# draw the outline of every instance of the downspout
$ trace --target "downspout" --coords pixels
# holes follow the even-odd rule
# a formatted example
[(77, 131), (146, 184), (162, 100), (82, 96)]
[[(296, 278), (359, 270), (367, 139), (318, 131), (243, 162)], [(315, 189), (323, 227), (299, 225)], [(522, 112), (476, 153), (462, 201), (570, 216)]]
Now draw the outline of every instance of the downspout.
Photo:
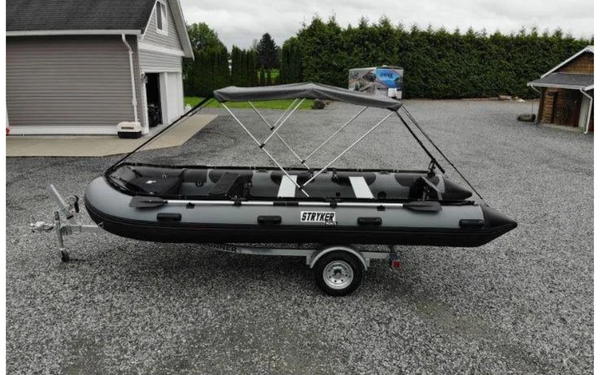
[(135, 78), (133, 62), (133, 51), (131, 47), (126, 40), (125, 34), (121, 34), (123, 42), (128, 49), (129, 53), (130, 72), (131, 77), (132, 97), (132, 103), (134, 111), (134, 121), (139, 123), (137, 108), (137, 102), (135, 84)]
[(589, 132), (589, 127), (591, 114), (593, 103), (593, 97), (586, 93), (583, 88), (580, 88), (580, 92), (590, 100), (587, 117), (586, 124), (586, 129), (584, 133), (584, 134), (588, 134)]

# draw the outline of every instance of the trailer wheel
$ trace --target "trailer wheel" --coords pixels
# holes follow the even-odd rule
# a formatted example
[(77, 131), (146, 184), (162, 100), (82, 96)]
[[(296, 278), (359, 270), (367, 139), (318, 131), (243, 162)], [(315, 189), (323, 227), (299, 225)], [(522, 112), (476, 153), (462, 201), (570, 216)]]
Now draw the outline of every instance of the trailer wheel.
[(344, 296), (349, 294), (358, 288), (362, 279), (363, 268), (361, 262), (353, 255), (343, 251), (335, 251), (325, 255), (317, 261), (313, 269), (315, 279), (318, 286), (327, 294), (334, 296)]

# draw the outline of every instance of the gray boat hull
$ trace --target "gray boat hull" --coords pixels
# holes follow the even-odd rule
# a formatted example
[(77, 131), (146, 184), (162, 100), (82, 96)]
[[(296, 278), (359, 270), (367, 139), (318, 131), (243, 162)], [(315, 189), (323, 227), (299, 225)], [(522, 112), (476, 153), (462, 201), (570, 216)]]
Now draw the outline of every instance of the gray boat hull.
[(301, 205), (294, 201), (253, 205), (249, 202), (225, 204), (216, 201), (203, 204), (191, 204), (184, 199), (155, 207), (130, 207), (132, 196), (116, 189), (102, 176), (88, 184), (85, 196), (85, 203), (88, 213), (94, 221), (107, 231), (120, 236), (146, 241), (184, 243), (309, 243), (414, 245), (460, 247), (474, 247), (483, 245), (518, 226), (515, 222), (487, 206), (473, 204), (442, 202), (441, 209), (437, 212), (413, 210), (402, 206), (378, 205), (359, 207), (337, 205), (323, 206), (323, 202), (317, 203), (305, 202)]

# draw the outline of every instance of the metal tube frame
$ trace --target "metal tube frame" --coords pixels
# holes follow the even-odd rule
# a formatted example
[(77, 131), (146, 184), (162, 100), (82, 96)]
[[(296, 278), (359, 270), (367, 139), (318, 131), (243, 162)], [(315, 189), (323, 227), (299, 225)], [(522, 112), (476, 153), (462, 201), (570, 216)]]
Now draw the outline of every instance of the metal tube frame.
[(220, 103), (229, 113), (240, 126), (246, 131), (259, 147), (276, 165), (294, 184), (306, 197), (309, 197), (308, 193), (296, 182), (293, 180), (289, 174), (273, 157), (264, 147), (264, 144), (261, 144), (252, 134), (247, 128), (224, 103)]
[(265, 140), (263, 143), (263, 147), (274, 135), (276, 135), (278, 131), (299, 107), (305, 100), (304, 97), (293, 109), (280, 123)]
[(365, 270), (370, 266), (370, 260), (374, 259), (381, 260), (388, 260), (399, 257), (399, 252), (393, 246), (389, 246), (390, 252), (367, 252), (361, 251), (349, 246), (330, 246), (319, 249), (299, 249), (260, 247), (240, 246), (232, 244), (205, 244), (205, 246), (213, 250), (238, 254), (273, 256), (287, 256), (306, 257), (306, 265), (313, 269), (316, 261), (322, 255), (333, 250), (341, 250), (352, 254), (358, 257), (363, 265)]
[(321, 174), (330, 166), (341, 157), (372, 132), (390, 117), (395, 112), (391, 112), (381, 120), (370, 129), (362, 136), (346, 149), (335, 158), (318, 172), (314, 175), (302, 185), (302, 187), (306, 186), (306, 185), (314, 180), (317, 176)]
[[(405, 107), (401, 106), (403, 110), (412, 123), (446, 161), (457, 173), (481, 200), (485, 205), (487, 205), (486, 201), (470, 182), (460, 171), (438, 147)], [(420, 140), (409, 126), (400, 113), (396, 112), (398, 117), (413, 136), (421, 146), (427, 155), (431, 157), (431, 163), (437, 165), (441, 172), (445, 174), (446, 172)]]
[(351, 145), (303, 184), (299, 185), (265, 148), (266, 143), (274, 136), (277, 136), (299, 161), (310, 171), (310, 168), (305, 164), (306, 160), (316, 153), (320, 149), (363, 113), (369, 107), (364, 107), (339, 129), (320, 145), (303, 160), (297, 154), (281, 137), (277, 132), (306, 99), (302, 99), (296, 104), (297, 99), (293, 102), (275, 124), (277, 126), (272, 126), (256, 108), (251, 102), (248, 102), (252, 108), (266, 125), (271, 129), (272, 133), (267, 137), (263, 143), (258, 140), (223, 101), (221, 104), (233, 118), (237, 122), (259, 147), (271, 160), (290, 180), (306, 197), (310, 197), (304, 189), (307, 184), (313, 181), (317, 176), (321, 174), (336, 161), (355, 146), (388, 119), (392, 114), (397, 112), (394, 110), (377, 123)]
[(305, 161), (306, 161), (311, 157), (327, 143), (331, 140), (339, 133), (350, 124), (361, 114), (369, 107), (363, 107), (361, 110), (348, 121), (339, 129), (335, 132), (326, 140), (307, 156), (304, 160)]
[[(310, 167), (308, 167), (304, 160), (299, 156), (297, 154), (289, 145), (280, 135), (281, 134), (276, 134), (277, 137), (288, 149), (300, 162), (308, 170), (310, 170)], [(282, 117), (279, 118), (275, 124), (276, 125), (271, 125), (251, 102), (248, 102), (249, 104), (255, 112), (263, 121), (270, 129), (272, 131), (281, 119)], [(294, 104), (296, 100), (292, 103), (292, 105)], [(291, 106), (287, 109), (291, 108)]]
[(273, 126), (274, 127), (275, 127), (279, 124), (283, 117), (285, 117), (287, 114), (296, 103), (298, 100), (296, 97), (287, 109), (282, 113)]
[[(49, 232), (54, 230), (56, 234), (59, 249), (62, 255), (63, 261), (68, 261), (68, 254), (65, 249), (64, 242), (64, 236), (71, 235), (78, 233), (83, 233), (87, 232), (96, 233), (101, 232), (102, 224), (98, 225), (84, 225), (80, 223), (75, 216), (77, 214), (73, 203), (69, 203), (61, 196), (53, 185), (49, 185), (50, 196), (54, 199), (58, 206), (58, 210), (54, 212), (53, 223), (49, 224), (42, 221), (30, 224), (30, 227), (33, 232)], [(67, 221), (65, 224), (62, 220), (61, 216), (65, 217)]]

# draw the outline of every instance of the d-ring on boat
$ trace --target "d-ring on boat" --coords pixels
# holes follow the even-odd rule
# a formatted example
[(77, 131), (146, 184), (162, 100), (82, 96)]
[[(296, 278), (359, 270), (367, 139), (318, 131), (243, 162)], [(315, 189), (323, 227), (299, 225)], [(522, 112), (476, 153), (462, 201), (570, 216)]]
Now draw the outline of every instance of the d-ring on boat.
[[(314, 252), (308, 259), (316, 269), (317, 282), (328, 294), (343, 295), (355, 289), (368, 259), (347, 244), (425, 245), (429, 246), (474, 247), (483, 245), (515, 228), (517, 223), (487, 205), (470, 200), (472, 192), (449, 180), (443, 168), (420, 138), (425, 137), (448, 163), (454, 167), (399, 101), (390, 98), (361, 93), (315, 83), (304, 83), (267, 87), (240, 88), (232, 87), (216, 90), (213, 98), (208, 98), (171, 125), (175, 126), (206, 106), (208, 99), (216, 99), (257, 146), (272, 161), (273, 167), (186, 166), (154, 165), (127, 162), (130, 153), (89, 184), (85, 193), (85, 205), (91, 218), (106, 231), (121, 236), (145, 241), (224, 244), (235, 243), (253, 244), (302, 243), (323, 243), (328, 251)], [(392, 120), (406, 128), (431, 160), (427, 169), (415, 171), (380, 169), (340, 169), (332, 167), (335, 162), (380, 126)], [(279, 132), (305, 99), (333, 100), (360, 106), (359, 110), (310, 154), (301, 157)], [(366, 130), (364, 134), (322, 168), (310, 167), (311, 157), (359, 117), (368, 108), (381, 108), (382, 118)], [(239, 101), (248, 102), (260, 121), (270, 128), (269, 136), (261, 140), (234, 113), (226, 104)], [(275, 123), (271, 124), (251, 102), (277, 99), (294, 99), (291, 105)], [(283, 167), (269, 151), (269, 145), (277, 137), (298, 161), (295, 167)], [(283, 249), (277, 255), (286, 255)]]

